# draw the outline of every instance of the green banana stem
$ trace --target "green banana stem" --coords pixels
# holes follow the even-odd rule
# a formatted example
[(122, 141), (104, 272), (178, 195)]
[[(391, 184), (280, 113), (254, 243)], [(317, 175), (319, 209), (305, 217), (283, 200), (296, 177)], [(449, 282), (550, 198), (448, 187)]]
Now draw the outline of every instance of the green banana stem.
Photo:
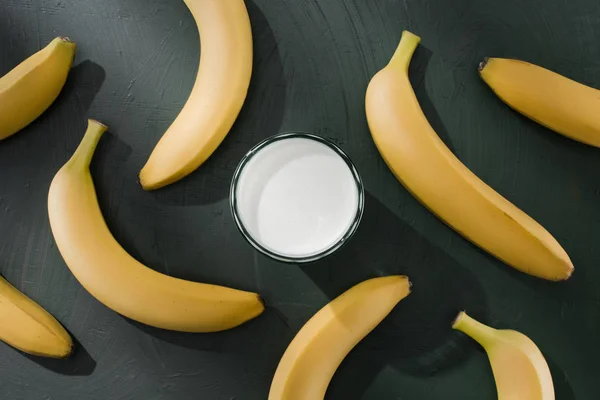
[(492, 328), (477, 321), (466, 314), (467, 313), (463, 311), (458, 314), (452, 326), (453, 329), (456, 329), (466, 334), (472, 338), (485, 347), (485, 346), (489, 341), (490, 336), (495, 335), (496, 329)]
[(388, 65), (389, 67), (396, 68), (400, 69), (408, 74), (408, 69), (413, 55), (420, 42), (421, 38), (408, 31), (403, 31), (401, 39), (399, 44)]
[(101, 137), (108, 128), (103, 124), (95, 120), (89, 119), (88, 122), (88, 127), (82, 140), (75, 152), (67, 164), (67, 166), (84, 168), (85, 169), (89, 168), (93, 155)]

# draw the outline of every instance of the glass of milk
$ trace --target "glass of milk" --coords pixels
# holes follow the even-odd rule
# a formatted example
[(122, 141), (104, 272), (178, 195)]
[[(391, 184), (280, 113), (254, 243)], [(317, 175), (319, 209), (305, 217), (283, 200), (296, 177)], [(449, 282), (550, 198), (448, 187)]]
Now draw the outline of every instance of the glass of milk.
[(279, 261), (297, 263), (315, 261), (332, 253), (343, 245), (355, 232), (360, 222), (364, 207), (364, 188), (357, 170), (347, 155), (337, 146), (328, 140), (315, 135), (304, 133), (284, 133), (269, 138), (258, 144), (245, 155), (235, 171), (231, 186), (230, 203), (235, 223), (247, 241), (259, 251)]

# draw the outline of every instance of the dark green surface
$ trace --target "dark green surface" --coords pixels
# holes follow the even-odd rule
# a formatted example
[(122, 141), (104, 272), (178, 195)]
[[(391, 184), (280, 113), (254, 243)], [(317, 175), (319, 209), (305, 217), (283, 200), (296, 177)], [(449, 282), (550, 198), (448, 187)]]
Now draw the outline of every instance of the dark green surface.
[[(0, 399), (265, 399), (279, 359), (297, 330), (318, 308), (357, 282), (375, 276), (400, 273), (410, 275), (414, 292), (344, 361), (330, 385), (327, 399), (495, 399), (495, 387), (485, 354), (473, 342), (450, 329), (451, 319), (463, 308), (486, 323), (521, 330), (537, 343), (549, 361), (559, 400), (599, 399), (600, 251), (596, 245), (600, 236), (600, 150), (565, 139), (514, 113), (499, 101), (476, 75), (477, 64), (484, 56), (515, 57), (538, 64), (600, 89), (600, 3), (592, 0), (485, 1), (459, 0), (254, 0), (248, 3), (254, 31), (255, 70), (247, 102), (232, 132), (207, 164), (183, 182), (153, 193), (142, 192), (136, 176), (159, 137), (178, 113), (194, 81), (199, 43), (193, 21), (182, 1), (170, 0), (0, 0), (0, 73), (4, 73), (57, 35), (68, 35), (79, 44), (76, 63), (63, 94), (47, 114), (17, 136), (0, 144), (0, 273), (54, 314), (78, 340), (78, 353), (69, 361), (46, 361), (24, 355), (0, 343)], [(389, 60), (404, 28), (424, 38), (410, 71), (421, 104), (432, 125), (461, 160), (481, 178), (545, 226), (570, 254), (577, 271), (566, 283), (548, 283), (522, 275), (485, 254), (446, 227), (407, 193), (389, 172), (371, 141), (364, 114), (364, 93), (370, 77)], [(130, 253), (153, 268), (180, 277), (260, 291), (270, 306), (264, 315), (238, 329), (218, 334), (181, 334), (145, 327), (124, 319), (94, 300), (73, 278), (56, 249), (47, 223), (46, 194), (53, 175), (71, 154), (84, 132), (86, 115), (109, 124), (111, 133), (102, 141), (92, 167), (103, 212), (112, 231)], [(281, 131), (310, 131), (333, 139), (354, 159), (368, 191), (364, 221), (351, 243), (329, 259), (301, 268), (280, 264), (255, 253), (237, 232), (228, 209), (228, 184), (239, 158), (261, 139)]]

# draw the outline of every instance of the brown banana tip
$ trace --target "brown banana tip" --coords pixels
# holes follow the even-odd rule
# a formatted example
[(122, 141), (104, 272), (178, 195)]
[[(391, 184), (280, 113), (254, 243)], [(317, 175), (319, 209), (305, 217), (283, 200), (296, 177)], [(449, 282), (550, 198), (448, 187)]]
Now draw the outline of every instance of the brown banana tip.
[(52, 355), (44, 356), (51, 358), (59, 360), (63, 360), (71, 357), (74, 353), (75, 348), (75, 344), (73, 343), (69, 343), (69, 348), (65, 351), (61, 353)]
[(73, 343), (71, 343), (68, 352), (61, 358), (64, 359), (71, 357), (73, 355), (75, 348), (75, 344)]
[(573, 268), (575, 267), (571, 267), (567, 274), (562, 280), (563, 281), (565, 281), (569, 279), (573, 274), (575, 269)]
[(138, 182), (144, 191), (149, 192), (153, 190), (153, 188), (146, 184), (142, 178), (141, 177), (141, 172), (139, 176), (138, 174)]
[(70, 38), (65, 36), (61, 36), (60, 38), (59, 36), (60, 40), (61, 40), (68, 43), (74, 43)]
[(478, 72), (481, 73), (489, 61), (489, 57), (485, 57), (483, 61), (480, 62), (478, 68)]

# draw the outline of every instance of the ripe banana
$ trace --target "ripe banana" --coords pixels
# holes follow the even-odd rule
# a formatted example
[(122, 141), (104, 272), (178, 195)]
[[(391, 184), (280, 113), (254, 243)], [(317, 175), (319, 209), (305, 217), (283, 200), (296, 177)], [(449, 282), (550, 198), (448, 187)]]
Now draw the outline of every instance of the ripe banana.
[(513, 109), (546, 127), (572, 139), (600, 148), (600, 90), (595, 89), (584, 85), (541, 67), (525, 62), (517, 60), (497, 58), (487, 58), (479, 65), (479, 73), (481, 77), (500, 99)]
[(145, 190), (154, 190), (179, 180), (197, 169), (216, 149), (230, 130), (245, 100), (252, 72), (252, 36), (250, 22), (244, 0), (185, 0), (198, 26), (201, 44), (201, 57), (196, 80), (191, 93), (181, 112), (160, 140), (140, 174), (140, 182)]
[(499, 400), (555, 400), (552, 377), (544, 357), (534, 342), (522, 333), (512, 330), (498, 330), (485, 325), (468, 316), (465, 312), (461, 312), (454, 322), (453, 328), (461, 331), (476, 340), (485, 350), (488, 355), (496, 383)]
[(131, 319), (160, 328), (190, 332), (212, 332), (232, 328), (261, 314), (265, 307), (257, 294), (218, 286), (182, 280), (159, 273), (143, 265), (130, 256), (117, 242), (111, 234), (103, 218), (97, 199), (89, 165), (99, 139), (107, 128), (98, 122), (90, 120), (86, 134), (72, 157), (58, 172), (51, 183), (48, 201), (48, 209), (51, 228), (58, 248), (67, 265), (78, 280), (94, 297), (111, 309)]
[(76, 44), (67, 38), (57, 37), (48, 46), (28, 58), (0, 79), (0, 141), (14, 134), (32, 122), (38, 117), (52, 104), (59, 94), (65, 83), (74, 58)]
[(539, 224), (484, 183), (456, 158), (430, 126), (420, 107), (408, 77), (408, 65), (421, 38), (405, 31), (394, 55), (388, 65), (374, 76), (368, 87), (366, 95), (366, 113), (371, 133), (380, 154), (399, 181), (433, 213), (467, 239), (520, 271), (539, 277), (555, 281), (567, 279), (573, 271), (573, 266), (567, 254), (556, 240)]
[(301, 329), (286, 350), (277, 368), (270, 390), (268, 400), (316, 400), (323, 399), (330, 381), (338, 367), (349, 352), (392, 311), (396, 304), (410, 293), (410, 282), (406, 276), (390, 276), (367, 280), (353, 287), (329, 303), (310, 319)]
[(73, 345), (71, 337), (56, 319), (40, 306), (22, 293), (0, 276), (0, 340), (26, 353), (34, 355), (55, 358), (64, 358), (70, 355)]

